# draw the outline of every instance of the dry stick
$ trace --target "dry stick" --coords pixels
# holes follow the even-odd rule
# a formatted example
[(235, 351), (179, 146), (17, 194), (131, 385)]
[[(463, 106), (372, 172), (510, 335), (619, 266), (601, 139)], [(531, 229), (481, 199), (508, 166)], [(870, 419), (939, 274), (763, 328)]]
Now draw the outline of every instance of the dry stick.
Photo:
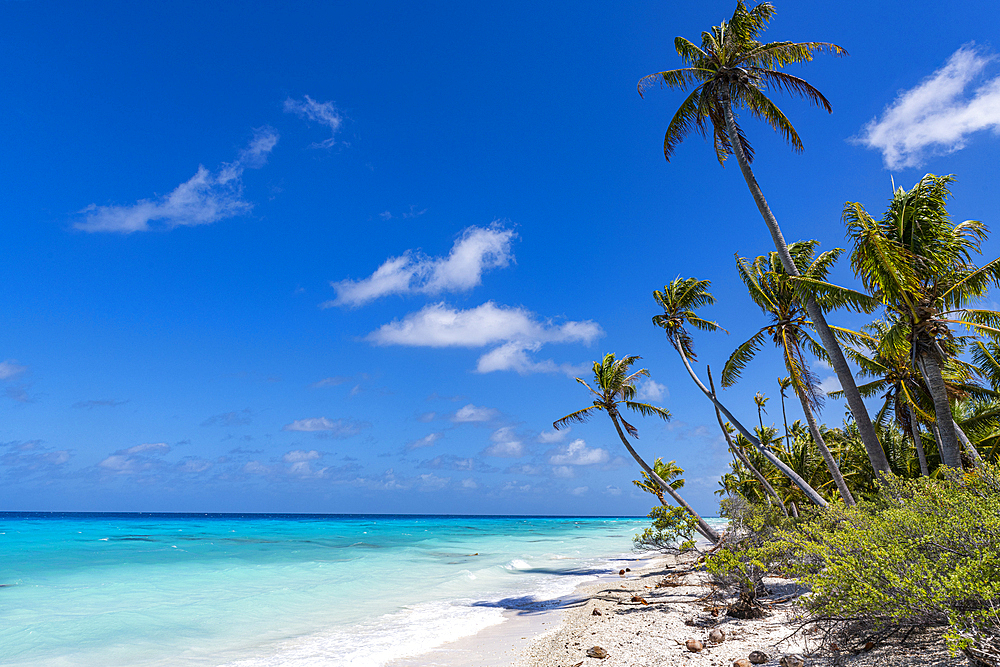
[(705, 395), (728, 419), (737, 429), (756, 449), (785, 475), (815, 504), (821, 507), (828, 507), (827, 501), (798, 474), (766, 447), (738, 420), (731, 413), (700, 380), (694, 371), (680, 345), (674, 344), (675, 349), (679, 354), (690, 376)]
[[(733, 442), (729, 433), (725, 426), (718, 406), (715, 406), (715, 411), (720, 428), (724, 435), (730, 449), (743, 465), (749, 469), (751, 473), (765, 489), (767, 493), (776, 500), (785, 516), (789, 516), (788, 510), (782, 501), (780, 497), (762, 474), (751, 463), (744, 452)], [(714, 398), (715, 392), (714, 381), (710, 370), (710, 366), (706, 364), (706, 368), (710, 386)]]

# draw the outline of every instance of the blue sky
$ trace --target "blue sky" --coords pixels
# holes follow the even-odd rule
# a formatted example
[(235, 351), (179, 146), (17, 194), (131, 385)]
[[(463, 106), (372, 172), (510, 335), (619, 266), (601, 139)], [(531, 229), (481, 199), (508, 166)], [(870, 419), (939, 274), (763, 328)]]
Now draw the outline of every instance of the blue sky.
[[(678, 66), (673, 36), (693, 37), (731, 15), (733, 3), (509, 3), (80, 3), (3, 2), (0, 67), (4, 81), (0, 276), (0, 508), (7, 510), (240, 511), (645, 514), (652, 500), (630, 486), (638, 474), (608, 423), (599, 420), (556, 435), (550, 422), (590, 402), (572, 378), (605, 352), (641, 354), (654, 379), (641, 390), (675, 415), (668, 425), (638, 418), (641, 454), (676, 459), (687, 471), (686, 495), (701, 511), (714, 514), (716, 481), (729, 460), (710, 410), (651, 321), (651, 292), (679, 274), (711, 279), (719, 304), (705, 312), (732, 332), (697, 336), (700, 359), (720, 369), (732, 348), (763, 323), (735, 275), (733, 256), (766, 253), (770, 240), (734, 163), (720, 168), (709, 145), (695, 134), (665, 163), (661, 136), (681, 93), (653, 90), (640, 100), (634, 85), (646, 73)], [(789, 240), (818, 237), (826, 248), (845, 244), (839, 214), (847, 199), (880, 213), (895, 181), (908, 187), (926, 172), (958, 174), (952, 213), (994, 224), (1000, 103), (994, 4), (979, 1), (925, 11), (912, 3), (779, 2), (768, 38), (835, 41), (852, 54), (792, 68), (822, 90), (835, 106), (830, 116), (795, 99), (778, 102), (799, 129), (807, 150), (795, 155), (766, 127), (747, 121), (758, 178)], [(768, 349), (726, 399), (750, 420), (754, 391), (777, 397), (778, 357)], [(823, 420), (840, 424), (843, 407), (829, 402)], [(1000, 249), (991, 239), (983, 252), (992, 259)], [(852, 283), (846, 261), (836, 279)]]

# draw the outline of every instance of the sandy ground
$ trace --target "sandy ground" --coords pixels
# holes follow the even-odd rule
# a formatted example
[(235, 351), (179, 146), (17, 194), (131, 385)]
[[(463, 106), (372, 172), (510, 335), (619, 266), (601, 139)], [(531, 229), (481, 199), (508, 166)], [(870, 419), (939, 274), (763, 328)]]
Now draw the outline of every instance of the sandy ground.
[[(772, 595), (762, 599), (769, 613), (764, 619), (744, 620), (725, 617), (725, 599), (712, 600), (706, 573), (692, 570), (690, 563), (671, 558), (629, 573), (615, 580), (583, 586), (576, 593), (577, 600), (562, 611), (562, 624), (535, 637), (511, 664), (517, 667), (660, 667), (670, 665), (698, 667), (727, 666), (757, 650), (769, 656), (765, 665), (778, 665), (781, 657), (791, 654), (804, 655), (806, 665), (845, 665), (853, 667), (955, 667), (969, 664), (964, 657), (951, 657), (942, 643), (910, 637), (905, 645), (889, 644), (858, 654), (820, 650), (820, 635), (808, 625), (804, 625), (794, 604), (795, 595), (801, 592), (795, 581), (775, 578), (764, 580)], [(684, 643), (689, 639), (700, 639), (706, 647), (700, 652), (690, 652)], [(718, 644), (710, 643), (708, 633), (717, 627), (726, 637)], [(588, 657), (587, 651), (596, 646), (606, 650), (606, 659)]]
[[(712, 599), (707, 574), (691, 567), (691, 558), (636, 556), (625, 576), (611, 575), (580, 587), (571, 595), (530, 609), (507, 610), (503, 623), (421, 655), (391, 663), (393, 667), (725, 667), (757, 650), (769, 656), (763, 667), (776, 667), (784, 655), (801, 654), (807, 666), (884, 667), (965, 667), (970, 663), (963, 657), (952, 657), (940, 641), (911, 636), (905, 644), (890, 643), (859, 654), (821, 650), (819, 634), (801, 620), (794, 596), (802, 592), (794, 581), (776, 578), (764, 579), (771, 595), (762, 599), (769, 613), (762, 619), (744, 620), (725, 617), (726, 598)], [(690, 652), (684, 643), (689, 639), (700, 639), (706, 647), (700, 652)], [(725, 639), (716, 645), (708, 641), (709, 632), (714, 628), (724, 631)], [(607, 658), (588, 657), (587, 650), (599, 646), (607, 652)]]

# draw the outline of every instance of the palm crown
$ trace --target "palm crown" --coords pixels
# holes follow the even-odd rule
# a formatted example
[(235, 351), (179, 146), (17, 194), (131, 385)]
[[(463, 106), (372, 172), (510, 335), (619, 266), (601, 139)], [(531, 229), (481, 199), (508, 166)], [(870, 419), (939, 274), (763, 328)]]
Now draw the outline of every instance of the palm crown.
[(554, 422), (553, 427), (557, 430), (572, 423), (582, 423), (587, 421), (598, 411), (605, 412), (614, 419), (620, 420), (623, 427), (633, 437), (638, 437), (637, 429), (620, 416), (619, 405), (623, 404), (628, 408), (637, 412), (644, 416), (657, 416), (665, 421), (669, 421), (671, 414), (666, 409), (646, 403), (635, 401), (636, 390), (635, 383), (639, 378), (650, 376), (647, 369), (630, 372), (631, 366), (642, 358), (635, 355), (629, 355), (617, 360), (614, 353), (607, 353), (601, 361), (593, 363), (593, 374), (597, 390), (580, 378), (574, 379), (588, 388), (594, 397), (592, 406), (576, 411)]
[[(744, 108), (754, 117), (764, 120), (776, 130), (799, 152), (803, 147), (800, 137), (786, 116), (764, 92), (772, 90), (782, 91), (805, 98), (815, 105), (832, 112), (831, 104), (817, 89), (801, 78), (779, 71), (784, 65), (811, 61), (816, 51), (828, 51), (836, 55), (847, 55), (846, 50), (834, 44), (821, 42), (794, 42), (788, 41), (760, 42), (757, 38), (776, 11), (771, 4), (764, 2), (748, 10), (743, 1), (739, 0), (731, 20), (702, 33), (701, 47), (678, 35), (674, 43), (677, 53), (688, 66), (647, 75), (638, 84), (639, 95), (658, 82), (662, 86), (686, 90), (691, 86), (695, 86), (670, 121), (664, 139), (664, 154), (668, 162), (677, 145), (695, 128), (705, 137), (710, 123), (718, 160), (721, 164), (732, 152), (732, 140), (725, 119), (725, 107)], [(739, 126), (735, 124), (737, 136), (749, 162), (753, 160), (753, 150)]]
[(684, 279), (677, 277), (660, 290), (654, 290), (653, 295), (654, 299), (663, 309), (664, 313), (653, 316), (652, 323), (664, 329), (669, 341), (689, 358), (696, 358), (693, 348), (693, 340), (686, 328), (687, 323), (703, 331), (714, 331), (722, 329), (716, 322), (703, 319), (695, 313), (695, 309), (716, 303), (714, 296), (707, 291), (711, 281), (692, 278)]

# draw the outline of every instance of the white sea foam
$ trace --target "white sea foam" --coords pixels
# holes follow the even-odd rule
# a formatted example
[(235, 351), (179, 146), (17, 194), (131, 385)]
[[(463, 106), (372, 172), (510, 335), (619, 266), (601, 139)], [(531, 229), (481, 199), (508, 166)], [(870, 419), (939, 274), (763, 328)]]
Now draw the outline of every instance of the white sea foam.
[(456, 602), (429, 602), (339, 631), (315, 634), (282, 643), (270, 650), (269, 654), (227, 663), (227, 667), (317, 667), (333, 664), (354, 667), (381, 667), (394, 660), (424, 653), (438, 646), (478, 632), (486, 628), (503, 622), (502, 609), (495, 607), (485, 607)]

